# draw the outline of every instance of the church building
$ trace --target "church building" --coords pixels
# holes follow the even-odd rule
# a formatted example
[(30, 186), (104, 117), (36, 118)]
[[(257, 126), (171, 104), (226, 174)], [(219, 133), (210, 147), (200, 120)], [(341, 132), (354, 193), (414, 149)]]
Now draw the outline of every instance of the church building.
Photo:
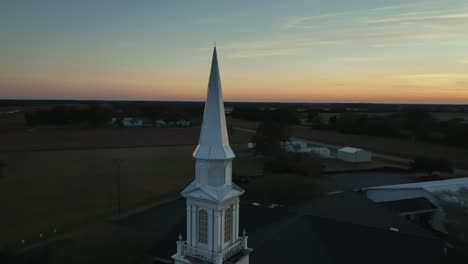
[(176, 264), (199, 263), (235, 263), (244, 264), (249, 263), (249, 255), (252, 249), (248, 248), (245, 230), (240, 237), (239, 222), (239, 198), (245, 191), (232, 182), (232, 161), (235, 156), (229, 144), (226, 124), (223, 97), (216, 50), (215, 46), (213, 53), (211, 69), (199, 142), (193, 154), (196, 161), (196, 175), (194, 181), (182, 191), (181, 195), (186, 199), (186, 241), (180, 235), (177, 244), (177, 253), (172, 256)]

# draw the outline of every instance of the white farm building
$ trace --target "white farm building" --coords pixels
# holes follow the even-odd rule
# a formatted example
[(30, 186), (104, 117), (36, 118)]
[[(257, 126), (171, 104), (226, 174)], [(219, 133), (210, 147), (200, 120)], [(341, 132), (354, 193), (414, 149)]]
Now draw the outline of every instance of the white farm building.
[(339, 149), (337, 152), (337, 158), (344, 161), (351, 162), (369, 162), (372, 160), (372, 156), (371, 152), (362, 149), (350, 147), (346, 147)]

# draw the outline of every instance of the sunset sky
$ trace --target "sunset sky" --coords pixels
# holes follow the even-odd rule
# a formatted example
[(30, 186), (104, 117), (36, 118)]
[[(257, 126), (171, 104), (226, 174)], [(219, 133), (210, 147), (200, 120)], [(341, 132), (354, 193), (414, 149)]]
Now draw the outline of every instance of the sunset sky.
[(365, 0), (305, 0), (301, 1), (271, 0), (216, 1), (98, 0), (0, 0), (0, 99), (74, 99), (137, 100), (203, 100), (206, 92), (213, 42), (216, 41), (225, 101), (343, 102), (434, 103), (468, 103), (468, 0), (423, 0), (419, 1)]

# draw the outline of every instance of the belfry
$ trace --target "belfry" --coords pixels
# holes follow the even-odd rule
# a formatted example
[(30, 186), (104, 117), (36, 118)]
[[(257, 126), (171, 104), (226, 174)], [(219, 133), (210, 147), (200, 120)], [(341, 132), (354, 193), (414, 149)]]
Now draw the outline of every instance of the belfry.
[(232, 182), (232, 161), (235, 156), (230, 146), (227, 132), (222, 91), (216, 50), (216, 46), (214, 49), (202, 124), (199, 143), (193, 154), (196, 161), (196, 175), (194, 181), (182, 191), (181, 195), (186, 199), (186, 216), (187, 232), (185, 242), (180, 235), (177, 244), (177, 253), (172, 256), (176, 264), (197, 263), (213, 263), (220, 264), (225, 262), (249, 264), (249, 255), (252, 249), (248, 248), (245, 231), (240, 237), (239, 222), (239, 198), (245, 191)]

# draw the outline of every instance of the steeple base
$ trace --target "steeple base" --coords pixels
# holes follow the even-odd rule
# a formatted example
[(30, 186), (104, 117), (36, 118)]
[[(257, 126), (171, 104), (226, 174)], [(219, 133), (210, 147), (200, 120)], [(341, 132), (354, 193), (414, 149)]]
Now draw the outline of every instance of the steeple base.
[(174, 259), (174, 264), (249, 264), (250, 254), (253, 250), (251, 249), (245, 249), (247, 250), (243, 250), (237, 254), (230, 258), (226, 260), (218, 262), (213, 262), (199, 259), (194, 257), (183, 255), (178, 255), (176, 254), (172, 256), (173, 261)]
[(239, 238), (237, 242), (232, 246), (220, 253), (215, 253), (197, 248), (188, 246), (186, 241), (179, 240), (177, 243), (177, 253), (172, 256), (176, 264), (224, 264), (249, 264), (249, 255), (253, 250), (250, 248), (248, 248), (248, 238), (245, 234)]

